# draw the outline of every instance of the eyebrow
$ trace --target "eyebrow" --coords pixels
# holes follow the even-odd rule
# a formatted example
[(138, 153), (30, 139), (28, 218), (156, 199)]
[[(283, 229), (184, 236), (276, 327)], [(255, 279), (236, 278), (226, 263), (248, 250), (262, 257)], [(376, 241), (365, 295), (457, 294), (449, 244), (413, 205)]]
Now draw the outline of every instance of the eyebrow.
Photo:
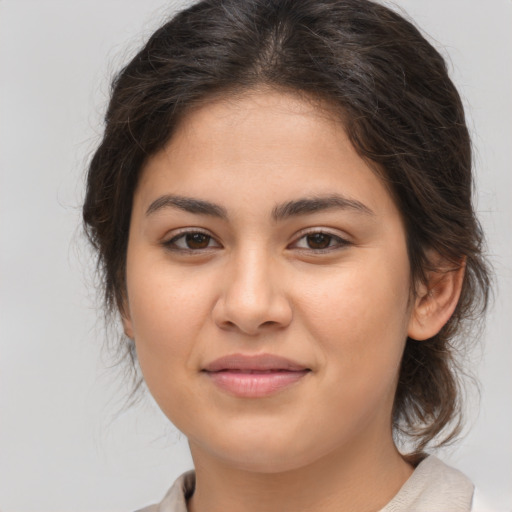
[(331, 194), (333, 195), (306, 198), (302, 198), (297, 200), (293, 200), (277, 206), (273, 210), (272, 215), (273, 219), (277, 221), (284, 220), (290, 217), (304, 215), (326, 210), (337, 209), (350, 210), (367, 215), (374, 216), (374, 212), (368, 207), (360, 201), (342, 196), (338, 194)]
[(172, 208), (181, 210), (189, 213), (196, 214), (206, 215), (223, 219), (227, 219), (227, 213), (226, 209), (211, 202), (199, 199), (173, 195), (164, 195), (153, 201), (146, 211), (146, 217), (156, 212), (166, 208)]
[[(336, 209), (350, 210), (367, 215), (374, 216), (374, 212), (362, 202), (336, 194), (326, 196), (310, 197), (289, 201), (274, 207), (272, 211), (272, 218), (276, 221), (281, 221), (291, 217), (309, 214), (325, 210)], [(228, 216), (227, 210), (224, 207), (208, 201), (200, 199), (174, 195), (164, 195), (152, 202), (146, 211), (147, 216), (155, 213), (163, 209), (169, 208), (178, 209), (193, 214), (206, 215), (226, 220)]]

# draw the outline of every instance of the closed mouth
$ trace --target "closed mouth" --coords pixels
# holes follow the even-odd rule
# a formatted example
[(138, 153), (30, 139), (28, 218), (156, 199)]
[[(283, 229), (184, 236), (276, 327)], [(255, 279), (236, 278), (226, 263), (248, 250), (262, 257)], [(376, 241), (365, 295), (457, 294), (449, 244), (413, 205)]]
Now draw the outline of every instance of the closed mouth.
[(232, 396), (240, 398), (262, 398), (272, 395), (289, 388), (302, 380), (312, 370), (303, 365), (283, 357), (269, 354), (255, 355), (232, 354), (218, 359), (209, 364), (202, 370), (220, 390)]
[(304, 365), (284, 357), (270, 354), (247, 355), (243, 354), (231, 354), (219, 358), (206, 365), (202, 371), (210, 372), (229, 371), (245, 373), (256, 372), (300, 372), (310, 369)]

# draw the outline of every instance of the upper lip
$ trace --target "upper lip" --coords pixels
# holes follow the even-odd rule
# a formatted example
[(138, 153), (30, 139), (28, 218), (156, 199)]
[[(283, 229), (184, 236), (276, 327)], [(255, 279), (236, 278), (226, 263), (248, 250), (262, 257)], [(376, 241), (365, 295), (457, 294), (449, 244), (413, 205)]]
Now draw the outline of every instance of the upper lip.
[(213, 372), (217, 372), (225, 370), (244, 370), (263, 371), (268, 370), (300, 371), (309, 370), (306, 366), (286, 358), (280, 356), (269, 354), (248, 355), (240, 354), (233, 354), (221, 357), (211, 362), (204, 367), (202, 371)]

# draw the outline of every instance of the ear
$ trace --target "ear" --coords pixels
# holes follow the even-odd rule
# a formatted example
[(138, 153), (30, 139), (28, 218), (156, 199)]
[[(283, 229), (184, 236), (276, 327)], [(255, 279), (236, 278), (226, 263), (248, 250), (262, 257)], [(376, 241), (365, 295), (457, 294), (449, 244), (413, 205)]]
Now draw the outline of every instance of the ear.
[(436, 269), (428, 272), (426, 283), (421, 283), (416, 292), (416, 296), (408, 327), (408, 337), (417, 340), (425, 340), (437, 334), (448, 321), (456, 308), (461, 292), (465, 268), (465, 260), (461, 261), (460, 265), (456, 268), (444, 261), (444, 263), (439, 256), (429, 259), (436, 262)]
[(121, 317), (124, 333), (128, 338), (133, 340), (134, 339), (134, 335), (132, 323), (130, 318), (124, 315), (121, 316)]
[(124, 298), (121, 307), (119, 307), (119, 311), (123, 327), (124, 334), (130, 339), (134, 340), (134, 334), (131, 316), (128, 303), (126, 298)]

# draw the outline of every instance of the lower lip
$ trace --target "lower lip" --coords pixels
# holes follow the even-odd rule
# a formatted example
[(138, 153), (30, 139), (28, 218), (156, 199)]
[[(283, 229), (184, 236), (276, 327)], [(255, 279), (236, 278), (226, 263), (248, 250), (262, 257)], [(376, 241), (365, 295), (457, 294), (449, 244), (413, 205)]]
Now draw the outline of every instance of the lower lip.
[(298, 371), (282, 371), (254, 373), (248, 373), (225, 370), (227, 371), (209, 372), (206, 373), (213, 383), (223, 390), (238, 397), (255, 398), (268, 396), (285, 389), (301, 380), (310, 370)]

